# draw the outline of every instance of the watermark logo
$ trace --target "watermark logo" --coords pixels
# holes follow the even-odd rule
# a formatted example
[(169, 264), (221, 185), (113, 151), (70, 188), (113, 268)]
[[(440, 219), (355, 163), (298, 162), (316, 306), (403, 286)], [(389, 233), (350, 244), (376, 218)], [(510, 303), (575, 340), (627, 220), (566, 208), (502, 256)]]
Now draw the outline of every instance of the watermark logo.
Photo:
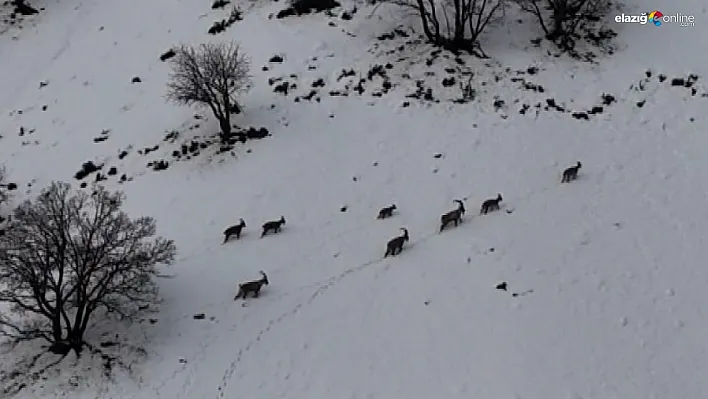
[(642, 25), (651, 24), (655, 26), (661, 26), (667, 24), (676, 24), (682, 27), (693, 27), (695, 24), (695, 17), (692, 15), (687, 15), (679, 13), (671, 14), (672, 15), (665, 14), (658, 10), (647, 13), (642, 13), (637, 15), (623, 14), (625, 13), (615, 16), (615, 22), (620, 23), (637, 23)]
[(662, 22), (661, 18), (662, 19), (664, 16), (660, 11), (656, 10), (651, 12), (648, 16), (648, 22), (650, 22), (657, 26), (661, 26)]

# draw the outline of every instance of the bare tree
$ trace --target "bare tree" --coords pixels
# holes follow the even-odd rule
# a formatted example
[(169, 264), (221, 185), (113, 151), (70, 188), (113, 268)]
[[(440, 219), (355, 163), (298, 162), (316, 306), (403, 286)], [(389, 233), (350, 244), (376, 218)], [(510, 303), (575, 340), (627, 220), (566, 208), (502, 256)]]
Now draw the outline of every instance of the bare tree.
[(555, 43), (563, 50), (573, 50), (578, 28), (585, 23), (598, 21), (607, 10), (610, 5), (610, 0), (516, 0), (521, 9), (534, 15), (538, 21), (547, 38)]
[(483, 32), (490, 24), (503, 18), (506, 4), (504, 0), (387, 0), (392, 3), (412, 10), (419, 16), (424, 33), (431, 43), (455, 52), (463, 50), (481, 57), (488, 58), (480, 46), (480, 37)]
[(227, 141), (231, 136), (231, 114), (240, 112), (241, 108), (236, 98), (237, 94), (246, 92), (250, 87), (250, 63), (235, 42), (227, 43), (213, 43), (203, 44), (196, 48), (186, 45), (182, 45), (175, 51), (176, 55), (170, 59), (172, 71), (168, 85), (167, 99), (179, 104), (203, 106), (210, 108), (220, 125), (220, 136), (222, 141)]
[(160, 263), (172, 263), (176, 250), (173, 241), (160, 238), (150, 239), (156, 232), (155, 219), (143, 217), (132, 220), (120, 209), (125, 196), (120, 192), (111, 193), (99, 187), (90, 195), (81, 191), (73, 193), (67, 183), (54, 182), (33, 201), (27, 200), (14, 211), (12, 222), (5, 235), (0, 236), (0, 301), (9, 304), (13, 313), (0, 315), (0, 333), (16, 342), (35, 339), (44, 339), (50, 343), (52, 352), (65, 354), (72, 350), (79, 354), (85, 343), (84, 337), (93, 316), (100, 310), (130, 318), (156, 299), (157, 286), (153, 278), (157, 272), (156, 265)]

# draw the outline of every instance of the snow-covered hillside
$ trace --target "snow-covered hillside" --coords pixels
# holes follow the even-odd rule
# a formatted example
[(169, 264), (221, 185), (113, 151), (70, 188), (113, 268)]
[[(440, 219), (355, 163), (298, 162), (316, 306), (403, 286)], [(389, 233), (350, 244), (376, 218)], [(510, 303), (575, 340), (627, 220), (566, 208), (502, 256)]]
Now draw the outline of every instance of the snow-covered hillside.
[[(615, 24), (617, 52), (593, 65), (555, 56), (529, 44), (536, 27), (513, 19), (489, 32), (484, 49), (493, 59), (456, 58), (416, 42), (411, 20), (389, 8), (360, 5), (350, 20), (338, 15), (353, 8), (348, 2), (333, 13), (279, 19), (267, 17), (283, 8), (282, 2), (246, 1), (239, 5), (244, 17), (219, 36), (206, 34), (213, 21), (228, 17), (229, 8), (212, 10), (210, 1), (58, 0), (42, 2), (45, 10), (0, 34), (0, 158), (11, 180), (20, 184), (14, 200), (30, 198), (54, 179), (80, 184), (73, 176), (87, 160), (103, 165), (104, 185), (125, 191), (130, 214), (155, 216), (160, 234), (177, 241), (179, 261), (162, 271), (160, 311), (135, 324), (105, 323), (91, 331), (93, 343), (114, 341), (123, 363), (106, 378), (99, 359), (69, 357), (37, 379), (15, 363), (38, 348), (25, 346), (2, 356), (2, 388), (23, 387), (16, 398), (310, 398), (698, 399), (708, 397), (708, 346), (705, 339), (707, 290), (708, 162), (705, 158), (708, 93), (701, 83), (708, 70), (702, 39), (708, 28), (705, 4), (697, 0), (625, 5), (627, 14), (653, 9), (696, 16), (696, 27)], [(178, 107), (163, 100), (169, 67), (158, 58), (172, 45), (238, 39), (252, 60), (253, 88), (243, 99), (245, 110), (234, 122), (243, 127), (266, 128), (272, 136), (242, 144), (221, 155), (211, 146), (190, 159), (172, 153), (215, 132), (219, 126), (209, 113)], [(263, 269), (271, 281), (257, 300), (233, 301), (238, 283), (258, 277)], [(440, 215), (453, 208), (457, 198), (464, 198), (468, 211), (461, 226), (438, 234)], [(383, 259), (386, 241), (408, 228), (412, 236), (400, 256)], [(243, 238), (222, 245), (222, 231), (243, 217), (247, 224)], [(284, 216), (288, 220), (281, 233), (259, 239), (261, 223)], [(580, 160), (583, 164), (576, 182), (560, 185), (560, 172)], [(482, 200), (502, 194), (501, 211), (478, 216)], [(459, 105), (460, 84), (469, 81), (476, 91), (475, 101)], [(391, 219), (376, 220), (377, 210), (394, 202), (398, 210)], [(431, 87), (433, 102), (408, 96)], [(294, 85), (286, 96), (273, 90), (284, 81)], [(395, 29), (409, 33), (386, 40), (377, 39)], [(168, 161), (168, 169), (156, 171), (149, 162)], [(671, 85), (674, 78), (688, 79), (689, 85)], [(365, 77), (361, 95), (352, 89)], [(370, 69), (384, 73), (366, 79)]]

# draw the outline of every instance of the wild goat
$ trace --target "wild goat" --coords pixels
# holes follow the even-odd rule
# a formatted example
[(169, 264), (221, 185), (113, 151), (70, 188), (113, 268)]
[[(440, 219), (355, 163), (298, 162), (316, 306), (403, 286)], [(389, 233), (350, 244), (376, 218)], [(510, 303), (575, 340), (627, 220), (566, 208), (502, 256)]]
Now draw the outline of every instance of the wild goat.
[(578, 172), (582, 165), (580, 161), (578, 161), (576, 165), (565, 169), (562, 175), (561, 183), (565, 183), (577, 179)]
[(499, 210), (500, 208), (499, 204), (502, 200), (502, 195), (498, 194), (496, 198), (492, 199), (485, 200), (482, 205), (481, 207), (480, 214), (486, 214), (490, 211)]
[(405, 242), (409, 241), (409, 234), (407, 228), (400, 228), (405, 233), (401, 236), (399, 236), (392, 239), (387, 243), (387, 249), (384, 258), (389, 255), (394, 256), (402, 251), (403, 246)]
[(461, 221), (462, 215), (464, 215), (466, 211), (463, 202), (460, 200), (453, 200), (458, 204), (458, 208), (452, 211), (448, 212), (444, 214), (440, 217), (441, 226), (439, 231), (442, 232), (448, 224), (452, 222), (456, 227)]
[(234, 300), (241, 298), (245, 300), (247, 295), (251, 292), (254, 298), (258, 298), (261, 289), (263, 285), (268, 285), (269, 283), (267, 276), (263, 271), (260, 271), (262, 277), (261, 279), (239, 284), (239, 290), (237, 294), (234, 298)]
[(246, 227), (245, 221), (241, 218), (239, 224), (228, 227), (224, 232), (224, 239), (223, 243), (225, 244), (232, 236), (235, 236), (237, 240), (240, 239), (241, 232), (244, 227)]
[(392, 216), (393, 211), (397, 209), (395, 204), (390, 205), (392, 206), (385, 207), (380, 210), (377, 219), (384, 219)]
[(276, 233), (280, 232), (281, 227), (286, 223), (284, 216), (280, 216), (282, 217), (279, 220), (275, 221), (269, 221), (263, 224), (262, 228), (263, 230), (261, 237), (261, 238), (265, 236), (269, 231), (274, 231), (272, 232)]

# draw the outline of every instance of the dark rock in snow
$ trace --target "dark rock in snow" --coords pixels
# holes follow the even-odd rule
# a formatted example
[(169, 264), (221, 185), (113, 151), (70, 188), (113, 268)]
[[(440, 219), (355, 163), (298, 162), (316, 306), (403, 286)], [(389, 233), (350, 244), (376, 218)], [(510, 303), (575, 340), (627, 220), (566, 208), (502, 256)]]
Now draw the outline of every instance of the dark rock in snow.
[(601, 95), (602, 100), (602, 104), (606, 106), (610, 105), (615, 102), (616, 102), (616, 98), (612, 95), (603, 93), (602, 97)]
[(280, 11), (276, 14), (276, 18), (280, 19), (292, 16), (307, 14), (315, 12), (319, 12), (332, 9), (340, 6), (341, 4), (334, 0), (293, 0), (291, 6)]
[(164, 160), (160, 160), (155, 162), (151, 162), (148, 166), (152, 166), (153, 171), (160, 171), (168, 169), (169, 165), (170, 164), (166, 161)]
[(212, 26), (208, 29), (208, 34), (213, 35), (215, 35), (224, 32), (226, 29), (226, 22), (227, 21), (223, 20), (222, 21), (218, 21), (214, 22)]
[(92, 161), (89, 161), (84, 163), (79, 171), (74, 175), (75, 179), (80, 180), (84, 179), (84, 178), (92, 173), (93, 173), (100, 170), (103, 166), (104, 165), (98, 165), (100, 166), (95, 165)]
[(171, 49), (167, 51), (160, 56), (160, 60), (164, 62), (168, 60), (176, 55), (176, 52), (172, 49)]
[(256, 129), (252, 127), (246, 133), (248, 138), (251, 139), (261, 139), (266, 137), (270, 135), (269, 130), (264, 127), (259, 128), (261, 129)]
[(230, 3), (229, 1), (225, 0), (215, 0), (213, 3), (211, 8), (214, 9), (218, 9), (223, 8)]
[(505, 101), (500, 99), (498, 99), (493, 102), (493, 105), (495, 109), (495, 111), (497, 111), (505, 106)]
[(142, 150), (139, 150), (138, 153), (142, 155), (146, 155), (159, 149), (159, 145), (156, 145), (152, 147), (147, 147)]
[(282, 93), (282, 94), (287, 96), (290, 87), (290, 83), (286, 81), (283, 82), (274, 87), (273, 91), (276, 93)]

